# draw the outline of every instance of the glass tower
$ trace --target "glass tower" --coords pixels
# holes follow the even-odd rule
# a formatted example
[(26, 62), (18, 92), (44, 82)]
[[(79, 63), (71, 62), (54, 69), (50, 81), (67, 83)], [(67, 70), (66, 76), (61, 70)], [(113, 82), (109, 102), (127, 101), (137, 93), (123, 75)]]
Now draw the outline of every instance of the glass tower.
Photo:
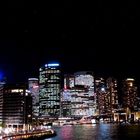
[(46, 64), (45, 66), (40, 68), (39, 73), (39, 81), (40, 89), (39, 93), (40, 107), (40, 116), (43, 117), (58, 117), (60, 114), (60, 96), (61, 78), (60, 65), (57, 63), (49, 63), (51, 64)]

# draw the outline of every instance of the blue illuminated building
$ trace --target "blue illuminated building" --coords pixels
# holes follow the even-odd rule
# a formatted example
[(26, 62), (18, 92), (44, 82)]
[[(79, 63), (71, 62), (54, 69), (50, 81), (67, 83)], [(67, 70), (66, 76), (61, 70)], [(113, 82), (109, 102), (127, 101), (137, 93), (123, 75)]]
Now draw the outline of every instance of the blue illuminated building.
[(3, 81), (4, 79), (4, 74), (1, 70), (0, 72), (0, 81)]

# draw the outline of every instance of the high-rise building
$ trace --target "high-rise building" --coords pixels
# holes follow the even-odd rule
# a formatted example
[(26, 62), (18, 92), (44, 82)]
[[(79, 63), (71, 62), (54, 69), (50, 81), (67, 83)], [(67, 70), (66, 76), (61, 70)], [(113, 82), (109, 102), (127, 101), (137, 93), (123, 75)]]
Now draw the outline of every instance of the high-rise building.
[(78, 72), (73, 75), (65, 75), (64, 82), (64, 90), (62, 94), (62, 100), (61, 98), (62, 108), (62, 112), (63, 116), (70, 116), (77, 117), (88, 116), (92, 116), (95, 114), (96, 108), (96, 97), (94, 91), (94, 79), (93, 74), (94, 73), (85, 71), (83, 72)]
[(97, 99), (96, 97), (97, 101), (96, 100), (97, 104), (97, 113), (98, 115), (102, 115), (106, 114), (107, 110), (108, 110), (107, 105), (106, 99), (107, 95), (106, 87), (105, 80), (106, 79), (100, 78), (97, 79), (96, 77), (95, 84), (95, 91), (96, 95)]
[(134, 79), (132, 78), (128, 78), (124, 81), (123, 86), (123, 102), (122, 100), (123, 106), (124, 108), (128, 108), (132, 111), (135, 111), (133, 110), (137, 109), (137, 97), (138, 97), (137, 93), (138, 95), (137, 91), (137, 87)]
[(2, 125), (5, 127), (7, 127), (11, 126), (15, 128), (28, 129), (24, 126), (26, 126), (28, 127), (32, 122), (32, 98), (30, 93), (26, 88), (25, 86), (17, 85), (4, 85), (4, 86), (0, 92), (0, 117), (2, 121)]
[(40, 88), (39, 92), (40, 108), (40, 116), (43, 117), (58, 117), (60, 114), (60, 98), (61, 80), (61, 76), (60, 65), (57, 63), (50, 63), (40, 68), (39, 73), (39, 84)]
[(113, 117), (114, 112), (118, 109), (118, 95), (117, 84), (117, 80), (113, 78), (109, 77), (111, 78), (108, 78), (105, 82), (105, 79), (101, 78), (96, 79), (95, 82), (95, 89), (97, 96), (97, 101), (99, 113), (99, 115), (103, 115), (110, 118)]
[[(72, 101), (73, 102), (78, 101), (76, 100), (80, 100), (83, 103), (82, 106), (77, 104), (77, 108), (79, 106), (81, 111), (78, 113), (81, 114), (84, 116), (86, 115), (87, 116), (91, 116), (95, 115), (96, 109), (96, 96), (94, 90), (94, 79), (93, 72), (89, 71), (80, 71), (82, 72), (78, 72), (74, 73), (75, 79), (75, 92), (77, 96), (73, 96)], [(81, 86), (81, 88), (79, 87), (77, 86)], [(83, 88), (84, 86), (84, 90)]]
[(66, 117), (70, 117), (71, 115), (71, 98), (72, 92), (71, 94), (72, 89), (64, 88), (64, 90), (62, 90), (61, 95), (61, 109), (60, 107), (61, 111), (61, 116)]
[(39, 83), (38, 78), (29, 78), (28, 81), (28, 88), (31, 93), (32, 97), (33, 111), (33, 117), (35, 117), (39, 116)]
[(107, 104), (106, 104), (108, 109), (107, 113), (108, 111), (108, 114), (113, 115), (113, 113), (117, 110), (119, 105), (118, 100), (118, 91), (117, 87), (118, 89), (117, 84), (117, 80), (111, 77), (110, 77), (106, 80), (106, 84), (107, 98), (106, 96), (107, 100), (106, 98)]

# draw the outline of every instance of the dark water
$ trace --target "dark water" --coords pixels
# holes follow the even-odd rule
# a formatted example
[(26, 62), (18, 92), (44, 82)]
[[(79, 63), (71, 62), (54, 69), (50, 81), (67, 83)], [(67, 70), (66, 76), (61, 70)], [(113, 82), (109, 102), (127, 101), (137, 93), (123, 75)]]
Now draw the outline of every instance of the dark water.
[(140, 125), (124, 125), (122, 126), (114, 124), (98, 124), (96, 125), (67, 125), (59, 127), (55, 127), (54, 129), (56, 130), (57, 134), (58, 135), (52, 138), (44, 139), (47, 140), (140, 140)]

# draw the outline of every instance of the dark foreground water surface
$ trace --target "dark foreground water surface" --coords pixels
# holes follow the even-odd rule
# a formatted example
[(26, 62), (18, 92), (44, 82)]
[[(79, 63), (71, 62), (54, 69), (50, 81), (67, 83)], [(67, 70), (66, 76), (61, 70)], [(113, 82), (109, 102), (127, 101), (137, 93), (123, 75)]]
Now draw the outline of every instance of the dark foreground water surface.
[(66, 125), (58, 127), (54, 127), (58, 135), (52, 138), (44, 139), (47, 140), (140, 140), (140, 125), (125, 125), (107, 124), (99, 124), (95, 125)]

